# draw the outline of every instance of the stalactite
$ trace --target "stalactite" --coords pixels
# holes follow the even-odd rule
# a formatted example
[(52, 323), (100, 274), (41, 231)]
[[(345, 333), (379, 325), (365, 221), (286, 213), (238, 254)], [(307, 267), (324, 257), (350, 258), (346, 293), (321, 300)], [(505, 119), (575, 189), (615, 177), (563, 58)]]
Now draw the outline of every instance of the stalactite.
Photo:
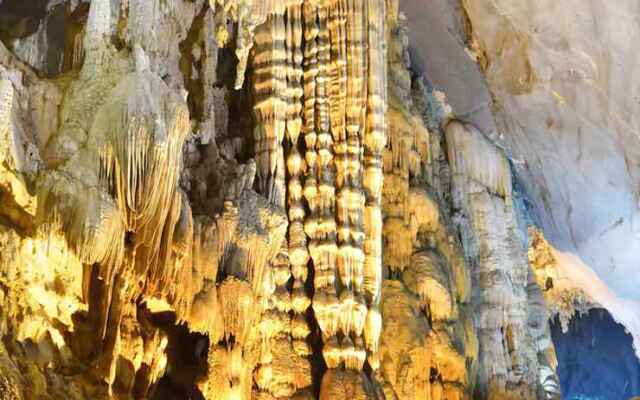
[[(238, 89), (242, 87), (244, 80), (244, 75), (246, 70), (249, 54), (254, 42), (254, 38), (253, 31), (260, 21), (252, 20), (254, 16), (251, 12), (252, 0), (243, 1), (239, 0), (235, 14), (236, 16), (238, 27), (239, 27), (236, 42), (236, 55), (239, 61), (236, 74), (236, 79), (235, 88)], [(255, 3), (261, 3), (259, 1)]]
[(310, 331), (305, 318), (306, 311), (310, 304), (310, 300), (306, 292), (305, 285), (308, 274), (308, 268), (309, 254), (307, 248), (307, 241), (304, 231), (304, 221), (306, 213), (303, 202), (303, 173), (305, 166), (300, 150), (302, 144), (300, 138), (302, 126), (302, 77), (303, 73), (302, 66), (303, 57), (302, 50), (302, 0), (290, 5), (287, 11), (287, 36), (286, 40), (288, 59), (287, 77), (288, 89), (288, 113), (286, 130), (288, 142), (287, 168), (289, 173), (288, 190), (289, 240), (288, 254), (291, 265), (291, 274), (294, 280), (291, 296), (291, 303), (294, 313), (291, 332), (294, 341), (293, 345), (297, 355), (306, 356), (310, 354), (310, 349), (306, 339)]
[[(315, 90), (315, 131), (316, 135), (315, 148), (317, 156), (315, 169), (317, 186), (317, 209), (316, 242), (311, 242), (310, 250), (318, 276), (329, 278), (325, 287), (325, 314), (323, 334), (328, 339), (329, 345), (324, 347), (323, 352), (328, 351), (325, 360), (330, 368), (337, 366), (343, 359), (340, 353), (338, 342), (335, 336), (339, 328), (341, 313), (337, 290), (335, 283), (336, 275), (336, 235), (335, 206), (335, 194), (333, 164), (333, 139), (330, 132), (328, 80), (328, 70), (330, 55), (329, 33), (327, 27), (327, 9), (321, 5), (316, 10), (318, 31), (316, 43), (317, 49), (317, 70)], [(335, 352), (341, 356), (336, 358)], [(323, 324), (319, 321), (321, 329)]]
[(233, 339), (239, 348), (245, 344), (250, 331), (253, 326), (253, 317), (255, 313), (254, 295), (251, 287), (249, 283), (233, 277), (228, 277), (219, 287), (219, 297), (223, 303), (221, 309), (224, 328), (224, 340), (229, 341)]
[[(165, 227), (170, 240), (179, 217), (181, 202), (177, 189), (181, 149), (189, 126), (187, 109), (174, 98), (172, 103), (166, 100), (165, 108), (149, 97), (129, 97), (129, 93), (146, 93), (167, 91), (166, 86), (160, 80), (147, 77), (144, 71), (131, 76), (115, 88), (111, 100), (98, 112), (94, 126), (101, 154), (99, 175), (102, 183), (114, 197), (126, 230), (135, 232), (136, 245), (144, 245), (148, 250), (145, 271), (148, 267), (153, 271), (161, 254), (163, 231), (157, 227)], [(159, 130), (154, 124), (153, 116), (166, 121), (165, 130)], [(166, 251), (162, 260), (169, 259)]]
[[(308, 2), (304, 5), (305, 29), (304, 75), (304, 127), (307, 165), (304, 193), (309, 209), (304, 229), (310, 239), (309, 249), (315, 273), (313, 309), (322, 332), (324, 344), (323, 353), (329, 368), (337, 368), (343, 361), (348, 369), (362, 370), (365, 358), (365, 342), (375, 351), (380, 319), (375, 308), (378, 300), (381, 272), (381, 217), (380, 213), (381, 153), (384, 146), (384, 103), (386, 80), (376, 78), (377, 85), (368, 84), (369, 77), (385, 69), (370, 71), (369, 63), (378, 68), (386, 62), (384, 48), (373, 51), (371, 57), (365, 49), (374, 46), (384, 46), (384, 31), (371, 30), (378, 35), (368, 42), (370, 21), (369, 8), (363, 0)], [(378, 10), (374, 14), (382, 23), (384, 10)], [(368, 174), (362, 166), (365, 157), (370, 167)], [(368, 272), (365, 255), (367, 247), (369, 254)], [(369, 225), (365, 226), (365, 212), (369, 217)], [(369, 110), (378, 116), (367, 117)], [(367, 182), (363, 187), (363, 174)], [(371, 99), (366, 98), (371, 91)]]
[[(327, 227), (322, 224), (326, 208), (321, 190), (322, 178), (320, 147), (319, 99), (318, 92), (323, 93), (319, 83), (320, 65), (319, 53), (320, 43), (320, 28), (318, 24), (318, 8), (314, 2), (305, 2), (303, 6), (305, 31), (304, 68), (304, 125), (303, 129), (306, 148), (305, 158), (307, 167), (304, 188), (304, 195), (310, 211), (305, 220), (304, 229), (309, 238), (308, 248), (314, 267), (314, 283), (315, 293), (313, 301), (313, 309), (322, 333), (323, 339), (326, 343), (337, 331), (335, 304), (337, 300), (334, 283), (335, 279), (333, 257), (327, 241), (325, 231)], [(338, 364), (334, 358), (325, 356), (325, 360), (331, 365)], [(325, 147), (324, 152), (325, 158), (328, 151)], [(328, 349), (326, 344), (323, 353)], [(333, 347), (337, 347), (337, 341)]]
[(255, 80), (254, 84), (256, 101), (254, 111), (257, 121), (254, 134), (257, 163), (257, 178), (260, 189), (272, 203), (280, 206), (284, 206), (285, 186), (284, 178), (285, 170), (282, 145), (286, 129), (286, 87), (287, 55), (285, 46), (286, 34), (284, 15), (275, 13), (269, 15), (266, 23), (260, 27), (256, 33), (256, 53), (254, 58), (255, 72)]
[[(486, 140), (475, 140), (473, 136), (469, 135), (451, 135), (451, 140), (455, 141), (448, 148), (448, 154), (453, 175), (460, 176), (467, 176), (476, 181), (485, 187), (492, 193), (504, 198), (509, 201), (512, 191), (512, 183), (509, 163), (500, 150)], [(461, 130), (460, 123), (456, 122), (452, 125), (453, 130)], [(456, 151), (451, 151), (451, 149), (456, 149)]]
[[(386, 123), (387, 87), (386, 83), (387, 71), (385, 17), (385, 0), (367, 0), (368, 37), (368, 69), (370, 76), (368, 83), (367, 112), (367, 123), (364, 138), (364, 160), (363, 183), (365, 194), (364, 229), (365, 235), (365, 247), (364, 289), (372, 319), (380, 315), (377, 309), (380, 298), (382, 275), (382, 219), (381, 204), (383, 176), (382, 163), (382, 153), (386, 143)], [(376, 369), (378, 363), (376, 354), (380, 331), (373, 330), (364, 332), (369, 345), (368, 349), (372, 354), (371, 366)]]
[(149, 28), (150, 23), (153, 25), (159, 7), (158, 3), (135, 0), (128, 0), (128, 22), (127, 26), (131, 40), (146, 49), (153, 46), (154, 42), (158, 40), (155, 30)]
[(15, 92), (11, 80), (7, 77), (4, 68), (0, 67), (0, 164), (3, 164), (10, 169), (14, 169), (19, 166), (19, 159), (16, 161), (16, 145), (15, 145), (11, 127), (11, 120)]
[[(287, 78), (288, 56), (286, 45), (286, 25), (284, 12), (280, 10), (272, 10), (264, 24), (257, 29), (256, 34), (255, 54), (253, 58), (255, 73), (254, 83), (255, 99), (254, 112), (257, 122), (254, 130), (257, 164), (257, 175), (260, 192), (264, 194), (272, 204), (284, 209), (285, 193), (285, 171), (283, 149), (283, 142), (286, 131), (287, 105)], [(262, 339), (261, 357), (256, 374), (258, 387), (266, 393), (273, 389), (273, 347), (280, 335), (288, 333), (288, 324), (278, 323), (289, 320), (288, 313), (290, 309), (290, 298), (285, 286), (290, 277), (289, 261), (286, 249), (282, 248), (277, 258), (269, 266), (264, 279), (273, 279), (272, 291), (264, 293), (265, 311), (261, 325)]]
[(39, 203), (37, 216), (38, 220), (43, 221), (42, 229), (50, 234), (59, 233), (64, 234), (70, 246), (82, 261), (89, 264), (100, 263), (114, 267), (122, 262), (124, 248), (123, 243), (123, 234), (124, 228), (119, 211), (116, 204), (106, 193), (94, 188), (85, 192), (85, 199), (91, 200), (84, 206), (72, 197), (72, 193), (76, 190), (81, 190), (82, 184), (72, 178), (54, 173), (44, 179), (42, 187), (38, 192)]
[[(304, 314), (310, 303), (305, 291), (308, 255), (303, 225), (306, 212), (303, 205), (302, 173), (305, 167), (299, 148), (299, 142), (302, 124), (302, 1), (290, 1), (271, 8), (266, 23), (256, 31), (256, 49), (254, 58), (256, 103), (254, 108), (257, 122), (256, 129), (256, 152), (258, 159), (258, 174), (260, 190), (277, 206), (288, 210), (288, 246), (284, 246), (271, 267), (275, 288), (272, 298), (266, 305), (268, 311), (264, 317), (263, 345), (261, 361), (257, 373), (257, 384), (260, 389), (277, 397), (291, 396), (295, 391), (304, 387), (296, 384), (297, 378), (289, 370), (284, 377), (273, 372), (287, 370), (281, 363), (295, 362), (301, 368), (309, 368), (306, 356), (311, 353), (306, 338), (310, 331), (307, 325)], [(291, 293), (287, 287), (293, 275), (293, 285)], [(289, 174), (288, 184), (285, 188), (285, 177), (287, 170)], [(274, 354), (274, 347), (278, 348), (283, 354)], [(285, 147), (286, 151), (286, 170), (285, 165)]]
[(447, 321), (452, 317), (453, 313), (455, 300), (452, 298), (451, 287), (448, 275), (445, 271), (443, 263), (439, 255), (432, 251), (422, 251), (414, 254), (411, 261), (411, 268), (406, 269), (403, 275), (403, 280), (411, 291), (418, 294), (423, 309), (428, 310), (433, 321)]
[(331, 51), (331, 61), (329, 65), (329, 92), (331, 100), (330, 111), (331, 130), (334, 144), (334, 162), (336, 169), (336, 215), (338, 250), (336, 259), (339, 275), (342, 285), (350, 291), (351, 271), (354, 256), (358, 256), (352, 250), (351, 242), (349, 214), (349, 193), (346, 174), (347, 162), (347, 146), (345, 122), (346, 118), (346, 95), (344, 91), (347, 80), (346, 37), (346, 16), (344, 12), (345, 2), (335, 2), (329, 9), (329, 19), (328, 26), (330, 35)]
[(254, 33), (256, 27), (263, 23), (267, 15), (268, 7), (272, 3), (265, 1), (243, 0), (209, 0), (210, 7), (215, 10), (216, 20), (216, 38), (220, 47), (225, 46), (228, 42), (230, 35), (227, 29), (229, 19), (236, 24), (236, 34), (235, 52), (238, 60), (238, 64), (236, 74), (235, 88), (239, 89), (243, 87), (250, 52), (256, 40)]
[(362, 219), (363, 197), (361, 186), (360, 168), (361, 156), (359, 120), (353, 125), (353, 112), (355, 107), (363, 116), (364, 102), (358, 104), (364, 97), (364, 88), (357, 85), (365, 80), (364, 64), (357, 59), (357, 55), (363, 55), (362, 47), (354, 37), (362, 34), (363, 12), (352, 14), (348, 9), (350, 2), (332, 2), (329, 8), (330, 17), (328, 29), (331, 35), (330, 93), (331, 97), (331, 125), (334, 141), (336, 173), (336, 213), (338, 249), (337, 258), (337, 272), (340, 279), (340, 328), (345, 337), (342, 344), (342, 355), (347, 368), (360, 370), (364, 361), (364, 352), (361, 338), (366, 312), (361, 294), (362, 272), (364, 258), (362, 248)]

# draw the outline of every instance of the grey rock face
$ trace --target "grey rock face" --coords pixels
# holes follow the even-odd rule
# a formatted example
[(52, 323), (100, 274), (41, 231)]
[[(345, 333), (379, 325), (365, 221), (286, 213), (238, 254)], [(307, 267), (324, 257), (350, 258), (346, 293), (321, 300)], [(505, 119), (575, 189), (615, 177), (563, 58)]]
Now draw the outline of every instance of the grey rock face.
[[(423, 60), (424, 72), (434, 85), (445, 92), (454, 112), (459, 118), (472, 123), (497, 145), (504, 148), (512, 162), (536, 221), (556, 248), (570, 255), (565, 262), (575, 267), (576, 276), (590, 276), (593, 270), (599, 283), (588, 294), (612, 312), (613, 317), (633, 332), (636, 343), (640, 342), (640, 313), (640, 295), (637, 268), (637, 255), (640, 249), (639, 167), (640, 161), (638, 88), (632, 83), (638, 72), (636, 43), (640, 33), (637, 22), (640, 11), (638, 3), (632, 0), (616, 2), (597, 1), (586, 4), (577, 0), (564, 2), (491, 0), (436, 1), (433, 7), (425, 7), (417, 0), (402, 3), (411, 27), (411, 37), (416, 57)], [(436, 38), (442, 46), (430, 46), (429, 38)]]
[[(478, 335), (480, 368), (478, 392), (481, 397), (535, 399), (545, 388), (539, 388), (552, 362), (544, 358), (538, 359), (537, 350), (543, 351), (552, 344), (539, 340), (538, 334), (531, 327), (547, 319), (534, 306), (542, 300), (534, 298), (535, 294), (527, 291), (530, 273), (524, 246), (518, 239), (515, 210), (513, 205), (510, 168), (503, 153), (492, 145), (475, 128), (453, 121), (445, 128), (452, 176), (452, 191), (454, 209), (459, 210), (458, 225), (472, 277), (472, 302)], [(538, 285), (531, 282), (533, 289)], [(544, 333), (545, 322), (541, 324)]]

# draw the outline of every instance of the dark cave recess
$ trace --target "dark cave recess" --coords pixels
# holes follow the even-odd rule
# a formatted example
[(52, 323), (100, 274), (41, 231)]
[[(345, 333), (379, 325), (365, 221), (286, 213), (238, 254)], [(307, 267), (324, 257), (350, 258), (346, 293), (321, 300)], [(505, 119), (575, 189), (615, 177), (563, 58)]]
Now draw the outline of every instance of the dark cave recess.
[(587, 314), (574, 316), (570, 322), (568, 331), (563, 333), (558, 319), (551, 322), (552, 336), (558, 359), (558, 371), (564, 400), (627, 400), (640, 395), (640, 363), (633, 349), (632, 339), (623, 326), (615, 322), (609, 313), (603, 309), (592, 309)]

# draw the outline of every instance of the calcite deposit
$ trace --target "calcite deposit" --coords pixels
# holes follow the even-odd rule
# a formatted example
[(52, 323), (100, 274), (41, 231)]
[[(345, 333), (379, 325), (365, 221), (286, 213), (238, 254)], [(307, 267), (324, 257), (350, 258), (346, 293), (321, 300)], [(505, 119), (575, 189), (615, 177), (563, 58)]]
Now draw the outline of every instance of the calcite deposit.
[[(41, 0), (25, 5), (13, 0), (0, 1), (0, 340), (0, 400), (39, 399), (383, 400), (560, 399), (556, 356), (547, 321), (558, 314), (566, 325), (583, 300), (584, 311), (600, 300), (574, 286), (557, 285), (561, 261), (523, 206), (510, 156), (477, 126), (455, 112), (415, 55), (410, 24), (399, 0)], [(421, 37), (419, 46), (440, 46), (437, 38)]]

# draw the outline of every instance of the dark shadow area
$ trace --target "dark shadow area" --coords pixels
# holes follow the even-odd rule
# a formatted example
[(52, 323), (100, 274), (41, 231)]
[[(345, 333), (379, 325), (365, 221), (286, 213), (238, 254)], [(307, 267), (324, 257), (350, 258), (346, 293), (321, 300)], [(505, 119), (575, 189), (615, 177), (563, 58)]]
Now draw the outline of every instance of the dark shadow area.
[[(327, 369), (322, 353), (323, 342), (320, 328), (313, 312), (312, 305), (307, 309), (306, 320), (311, 332), (307, 339), (307, 340), (311, 347), (312, 353), (309, 357), (312, 375), (312, 388), (315, 398), (319, 398), (320, 391), (321, 387), (322, 379)], [(314, 268), (309, 268), (309, 275), (305, 284), (306, 291), (312, 300), (315, 293), (315, 289), (313, 285), (315, 274)]]
[(9, 39), (26, 37), (36, 32), (41, 21), (46, 16), (46, 10), (47, 0), (31, 0), (27, 1), (21, 0), (5, 0), (0, 2), (0, 38), (4, 42)]
[(197, 386), (197, 382), (206, 376), (207, 368), (207, 359), (209, 340), (207, 336), (192, 332), (183, 324), (176, 324), (175, 315), (169, 312), (154, 315), (153, 322), (167, 333), (169, 339), (167, 348), (168, 360), (167, 370), (165, 374), (156, 385), (150, 398), (154, 400), (172, 400), (176, 399), (195, 400), (205, 400)]
[[(14, 51), (13, 45), (16, 39), (22, 39), (36, 34), (41, 35), (40, 39), (44, 41), (40, 46), (45, 46), (41, 50), (46, 51), (45, 64), (38, 66), (32, 65), (41, 76), (52, 77), (80, 66), (84, 55), (76, 47), (83, 34), (83, 30), (88, 15), (89, 3), (83, 3), (73, 8), (69, 2), (61, 2), (57, 4), (49, 4), (48, 0), (5, 0), (0, 2), (0, 39), (9, 50)], [(44, 30), (38, 32), (44, 23)]]
[(551, 325), (552, 335), (558, 357), (558, 371), (564, 400), (625, 400), (640, 395), (640, 363), (633, 349), (631, 336), (625, 332), (624, 327), (614, 321), (609, 313), (603, 309), (595, 309), (582, 316), (575, 316), (571, 321), (567, 332), (563, 333), (558, 320), (554, 320)]

